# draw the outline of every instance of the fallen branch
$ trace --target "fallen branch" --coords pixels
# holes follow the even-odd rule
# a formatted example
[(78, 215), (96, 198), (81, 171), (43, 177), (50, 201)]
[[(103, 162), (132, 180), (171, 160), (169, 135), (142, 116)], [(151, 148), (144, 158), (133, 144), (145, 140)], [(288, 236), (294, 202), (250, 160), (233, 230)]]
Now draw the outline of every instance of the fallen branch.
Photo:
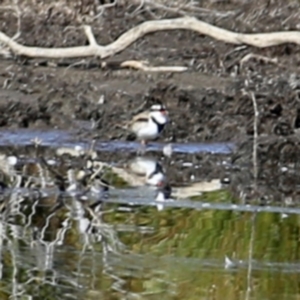
[(184, 66), (150, 66), (148, 62), (146, 61), (131, 60), (127, 60), (125, 61), (107, 61), (101, 62), (100, 67), (104, 69), (109, 69), (116, 70), (124, 68), (128, 68), (145, 71), (148, 72), (183, 72), (188, 70), (188, 68)]
[(30, 47), (19, 44), (2, 32), (0, 32), (0, 41), (8, 46), (12, 52), (18, 55), (22, 55), (27, 57), (60, 58), (64, 58), (87, 57), (96, 56), (103, 59), (113, 55), (122, 51), (134, 42), (149, 33), (168, 30), (177, 30), (181, 29), (194, 31), (211, 37), (224, 42), (234, 44), (245, 44), (260, 48), (268, 47), (288, 43), (300, 44), (300, 32), (296, 31), (265, 33), (249, 34), (237, 33), (211, 25), (192, 17), (184, 17), (182, 18), (147, 21), (129, 30), (123, 34), (115, 41), (105, 46), (98, 45), (94, 37), (90, 26), (83, 27), (90, 44), (86, 46), (71, 47), (63, 48), (52, 48)]
[(189, 68), (182, 66), (149, 66), (147, 62), (142, 61), (128, 60), (130, 61), (125, 61), (120, 64), (120, 67), (125, 68), (131, 68), (148, 72), (183, 72), (187, 70)]

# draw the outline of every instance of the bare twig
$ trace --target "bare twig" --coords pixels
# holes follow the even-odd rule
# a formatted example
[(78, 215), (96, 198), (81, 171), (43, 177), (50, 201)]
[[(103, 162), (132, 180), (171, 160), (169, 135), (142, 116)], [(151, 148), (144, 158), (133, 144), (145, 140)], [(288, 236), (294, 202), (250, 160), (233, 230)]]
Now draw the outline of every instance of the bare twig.
[(64, 70), (64, 74), (66, 74), (67, 71), (72, 68), (76, 66), (78, 66), (85, 65), (83, 64), (87, 62), (85, 60), (81, 60), (79, 61), (71, 64)]
[(252, 100), (254, 112), (254, 119), (253, 126), (254, 134), (253, 139), (254, 137), (253, 146), (253, 172), (254, 176), (255, 188), (256, 188), (258, 173), (258, 169), (257, 152), (257, 148), (258, 130), (258, 121), (259, 113), (256, 98), (254, 92), (250, 92), (250, 95)]
[(138, 7), (133, 11), (131, 15), (135, 15), (136, 13), (142, 9), (145, 3), (145, 0), (139, 0), (140, 2)]
[(244, 64), (248, 61), (253, 58), (259, 60), (264, 61), (262, 62), (269, 63), (278, 64), (278, 59), (276, 58), (269, 58), (265, 56), (253, 53), (249, 53), (243, 57), (240, 61), (240, 67), (242, 68)]
[(104, 12), (106, 8), (110, 8), (116, 6), (118, 2), (118, 0), (114, 0), (114, 2), (110, 3), (106, 3), (98, 6), (97, 8), (98, 14), (93, 18), (96, 19), (103, 15)]
[(137, 14), (144, 10), (148, 11), (152, 8), (179, 15), (180, 16), (191, 16), (210, 15), (214, 15), (220, 17), (227, 17), (236, 14), (236, 11), (221, 12), (214, 10), (209, 9), (200, 7), (196, 5), (195, 6), (193, 1), (189, 3), (176, 3), (175, 5), (171, 1), (165, 3), (169, 4), (168, 5), (151, 0), (135, 0), (136, 4), (139, 3), (138, 7), (134, 11), (134, 12), (130, 14), (132, 16)]
[(134, 42), (149, 33), (168, 30), (177, 30), (181, 29), (194, 31), (200, 34), (204, 34), (221, 41), (237, 45), (241, 44), (245, 44), (260, 48), (268, 47), (288, 43), (300, 44), (300, 32), (296, 31), (276, 32), (269, 33), (247, 34), (238, 33), (214, 26), (192, 17), (182, 17), (184, 18), (158, 20), (152, 21), (147, 21), (129, 30), (123, 34), (116, 40), (110, 44), (103, 46), (96, 43), (94, 38), (91, 38), (91, 30), (85, 25), (84, 30), (91, 44), (84, 46), (61, 48), (46, 48), (25, 46), (18, 43), (4, 33), (0, 31), (0, 41), (9, 47), (15, 54), (30, 57), (59, 58), (66, 58), (85, 57), (96, 56), (102, 58), (106, 58), (122, 51)]
[(90, 26), (84, 25), (86, 26), (83, 26), (84, 31), (87, 38), (91, 47), (97, 47), (97, 45), (98, 45), (92, 32), (92, 30)]

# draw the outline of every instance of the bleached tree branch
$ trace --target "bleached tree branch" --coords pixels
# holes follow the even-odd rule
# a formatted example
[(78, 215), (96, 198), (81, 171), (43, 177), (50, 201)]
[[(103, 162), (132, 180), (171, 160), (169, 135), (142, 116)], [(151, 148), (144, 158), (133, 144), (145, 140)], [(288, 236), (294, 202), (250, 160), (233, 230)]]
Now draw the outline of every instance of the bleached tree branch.
[(88, 26), (84, 26), (84, 30), (90, 44), (86, 46), (82, 46), (62, 48), (46, 48), (25, 46), (18, 43), (4, 33), (0, 31), (0, 41), (8, 46), (12, 52), (18, 55), (22, 55), (27, 57), (60, 58), (71, 58), (96, 56), (102, 59), (112, 56), (124, 50), (133, 43), (147, 34), (159, 31), (176, 30), (189, 30), (212, 37), (213, 38), (224, 42), (238, 45), (243, 44), (261, 48), (288, 43), (300, 44), (300, 32), (296, 31), (248, 34), (238, 33), (221, 28), (215, 26), (199, 20), (193, 17), (184, 17), (182, 18), (168, 19), (149, 21), (144, 22), (129, 30), (123, 34), (116, 40), (110, 44), (103, 46), (98, 44), (92, 36), (92, 29)]

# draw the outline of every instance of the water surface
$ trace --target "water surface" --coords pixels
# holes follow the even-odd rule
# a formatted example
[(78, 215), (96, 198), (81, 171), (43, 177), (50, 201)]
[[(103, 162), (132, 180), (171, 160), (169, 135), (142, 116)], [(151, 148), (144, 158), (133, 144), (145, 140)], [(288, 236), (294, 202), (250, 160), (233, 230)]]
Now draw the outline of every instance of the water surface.
[[(0, 146), (5, 146), (10, 145), (19, 146), (32, 145), (34, 139), (38, 138), (41, 142), (43, 146), (54, 147), (72, 147), (79, 146), (85, 149), (90, 147), (91, 142), (87, 140), (79, 140), (70, 132), (58, 130), (44, 131), (35, 130), (19, 129), (18, 130), (6, 131), (0, 131)], [(235, 146), (233, 143), (172, 143), (174, 153), (201, 153), (224, 154), (230, 153), (234, 150)], [(139, 150), (140, 144), (137, 142), (113, 141), (97, 141), (95, 149), (99, 151), (135, 151)], [(155, 151), (161, 151), (166, 144), (151, 142), (146, 150)]]
[[(158, 211), (154, 188), (146, 186), (134, 187), (116, 187), (110, 190), (110, 197), (102, 203), (101, 210), (97, 212), (87, 208), (87, 202), (93, 199), (80, 200), (77, 193), (62, 193), (49, 189), (39, 190), (30, 188), (8, 189), (1, 195), (0, 236), (0, 299), (181, 299), (234, 299), (299, 299), (300, 262), (299, 257), (300, 207), (247, 205), (234, 198), (226, 188), (185, 199), (174, 199), (164, 202), (164, 209)], [(1, 145), (29, 145), (35, 137), (43, 138), (43, 146), (56, 147), (89, 147), (88, 141), (75, 141), (71, 134), (57, 131), (40, 133), (27, 131), (19, 132), (1, 132)], [(174, 144), (174, 152), (208, 152), (213, 154), (224, 153), (233, 149), (230, 144)], [(97, 150), (135, 151), (139, 143), (119, 142), (104, 142), (98, 141)], [(154, 142), (149, 148), (155, 151), (161, 151), (164, 145)]]
[[(1, 299), (9, 299), (9, 295), (26, 299), (30, 296), (49, 299), (76, 299), (77, 295), (82, 299), (148, 299), (288, 299), (298, 296), (298, 285), (300, 273), (299, 250), (299, 211), (289, 214), (269, 212), (254, 212), (222, 209), (221, 204), (216, 211), (213, 202), (210, 210), (168, 207), (158, 212), (155, 206), (127, 201), (106, 204), (102, 215), (95, 218), (92, 227), (90, 222), (95, 215), (87, 215), (78, 199), (65, 198), (66, 207), (53, 213), (49, 212), (51, 205), (32, 199), (30, 203), (23, 202), (23, 207), (16, 210), (8, 219), (3, 216), (0, 224), (1, 244), (0, 250)], [(110, 202), (119, 202), (115, 199)]]

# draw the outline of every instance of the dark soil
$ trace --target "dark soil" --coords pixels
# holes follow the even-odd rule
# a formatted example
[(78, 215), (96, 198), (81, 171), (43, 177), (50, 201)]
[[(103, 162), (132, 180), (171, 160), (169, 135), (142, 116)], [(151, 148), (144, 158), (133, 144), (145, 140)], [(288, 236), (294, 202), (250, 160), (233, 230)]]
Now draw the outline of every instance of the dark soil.
[[(83, 64), (71, 66), (76, 60), (49, 61), (16, 57), (0, 59), (0, 127), (4, 130), (9, 128), (60, 129), (73, 130), (75, 138), (97, 138), (101, 140), (118, 139), (126, 140), (133, 138), (116, 125), (157, 101), (164, 102), (170, 112), (171, 121), (159, 140), (166, 142), (181, 142), (232, 141), (240, 145), (232, 160), (233, 164), (230, 173), (232, 186), (238, 195), (247, 194), (244, 198), (260, 198), (266, 200), (285, 200), (290, 197), (294, 201), (299, 191), (298, 184), (300, 177), (297, 166), (299, 147), (297, 132), (300, 125), (300, 46), (289, 44), (263, 49), (230, 45), (191, 32), (179, 31), (153, 33), (139, 40), (127, 49), (107, 61), (118, 61), (136, 59), (147, 60), (153, 65), (181, 65), (189, 67), (189, 71), (181, 74), (148, 73), (131, 70), (117, 70), (96, 68), (99, 63), (96, 59), (85, 59)], [(49, 10), (27, 9), (21, 20), (21, 35), (17, 41), (25, 45), (47, 47), (62, 47), (84, 45), (87, 41), (80, 27), (81, 22), (90, 23), (99, 44), (111, 43), (122, 33), (143, 21), (153, 19), (153, 14), (147, 12), (129, 15), (135, 8), (121, 5), (106, 10), (101, 19), (92, 20), (93, 5), (85, 5), (61, 9), (54, 6)], [(235, 16), (221, 16), (212, 12), (201, 15), (201, 19), (221, 27), (240, 32), (265, 32), (283, 30), (297, 30), (300, 25), (296, 12), (300, 10), (300, 3), (262, 0), (241, 5), (234, 1), (215, 1), (213, 5), (207, 0), (203, 5), (211, 10), (222, 12), (233, 11)], [(258, 132), (259, 136), (258, 153), (259, 175), (257, 185), (253, 185), (252, 162), (252, 146), (254, 113), (252, 100), (247, 92), (255, 92), (258, 108)], [(0, 11), (0, 30), (11, 36), (17, 31), (16, 19), (11, 12)], [(204, 155), (198, 155), (198, 159), (206, 162), (207, 168), (203, 168), (202, 177), (223, 173), (227, 176), (228, 171), (216, 164)], [(278, 64), (252, 59), (241, 66), (239, 61), (251, 52), (270, 58), (278, 58)], [(176, 14), (165, 14), (165, 17), (176, 17)], [(157, 10), (151, 12), (159, 15), (163, 13)], [(71, 65), (67, 69), (59, 65)], [(58, 66), (50, 67), (54, 63)]]

